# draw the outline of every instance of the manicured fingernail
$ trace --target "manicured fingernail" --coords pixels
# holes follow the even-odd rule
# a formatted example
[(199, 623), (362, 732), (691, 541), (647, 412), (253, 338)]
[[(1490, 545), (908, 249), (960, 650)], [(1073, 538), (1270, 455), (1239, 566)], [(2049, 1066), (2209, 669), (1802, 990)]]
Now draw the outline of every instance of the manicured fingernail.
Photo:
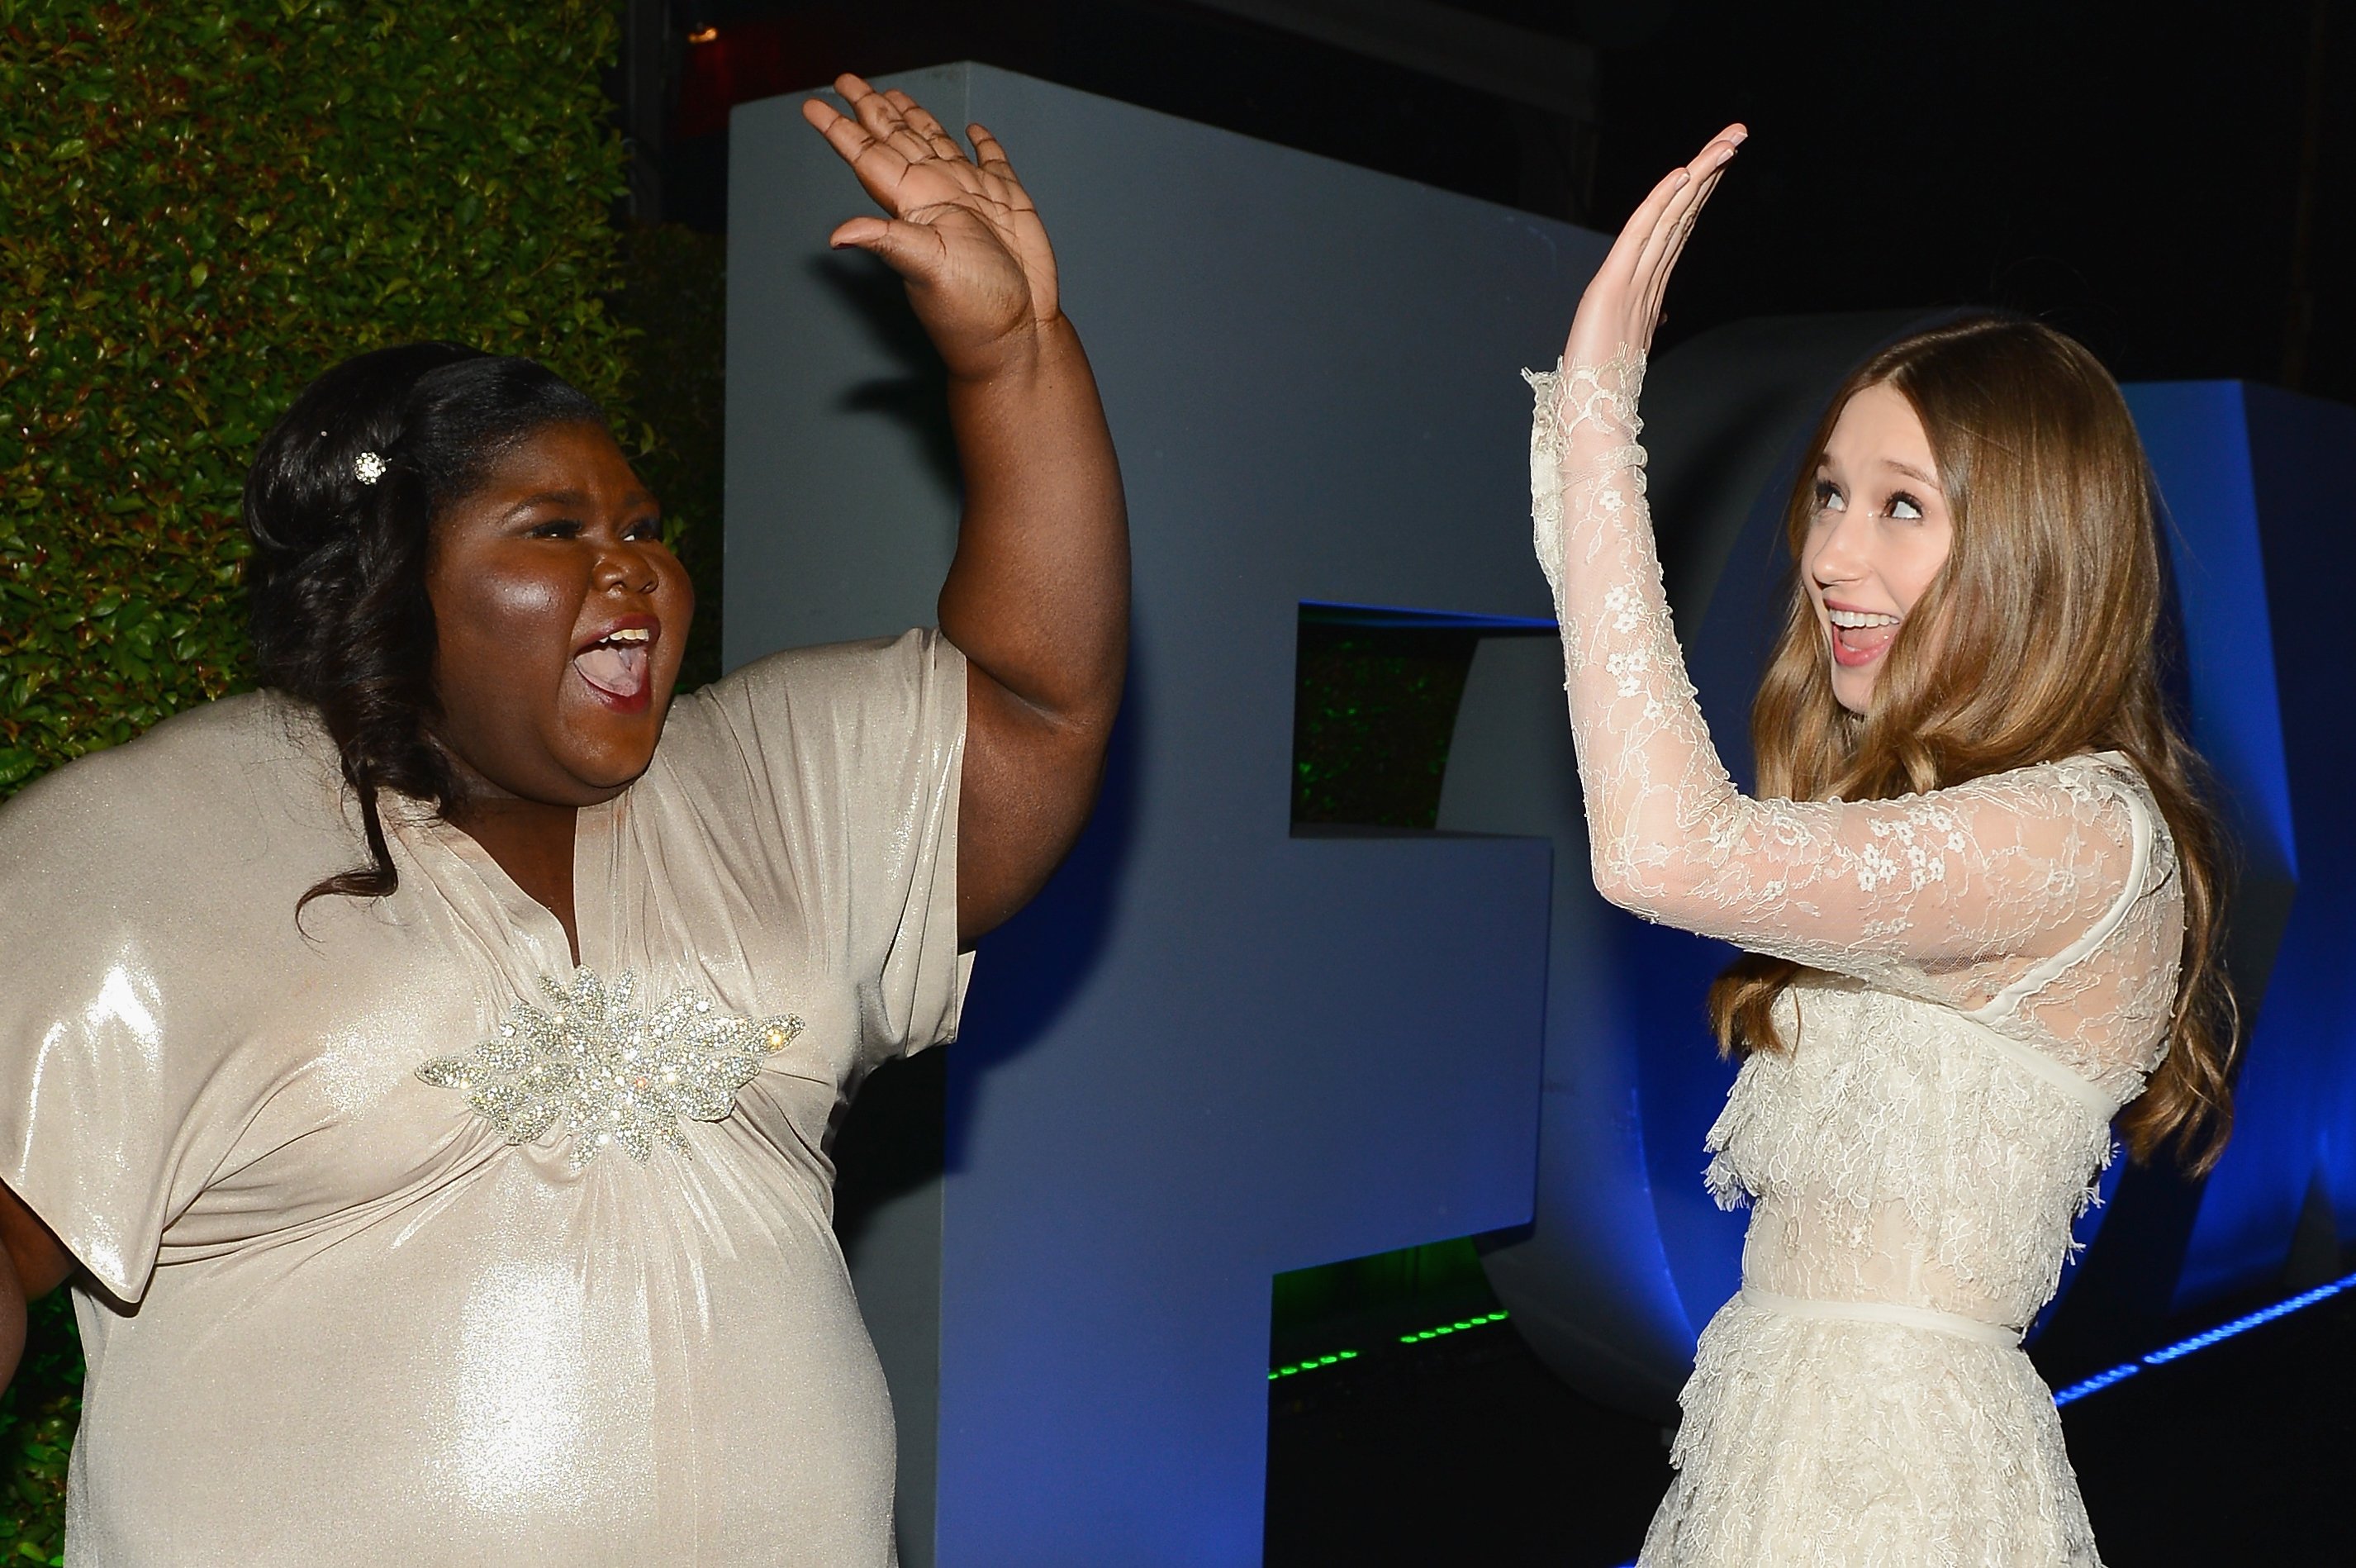
[(1676, 173), (1675, 177), (1676, 184), (1680, 187), (1688, 182), (1691, 177), (1690, 170), (1687, 168), (1679, 168)]

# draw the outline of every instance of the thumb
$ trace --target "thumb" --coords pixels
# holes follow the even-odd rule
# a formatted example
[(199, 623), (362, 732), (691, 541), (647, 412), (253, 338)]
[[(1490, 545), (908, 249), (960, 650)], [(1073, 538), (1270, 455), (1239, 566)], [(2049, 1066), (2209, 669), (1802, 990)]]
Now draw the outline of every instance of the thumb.
[(829, 238), (832, 248), (857, 248), (875, 255), (905, 278), (916, 282), (928, 281), (940, 270), (945, 251), (939, 235), (925, 226), (869, 216), (851, 219), (840, 225)]

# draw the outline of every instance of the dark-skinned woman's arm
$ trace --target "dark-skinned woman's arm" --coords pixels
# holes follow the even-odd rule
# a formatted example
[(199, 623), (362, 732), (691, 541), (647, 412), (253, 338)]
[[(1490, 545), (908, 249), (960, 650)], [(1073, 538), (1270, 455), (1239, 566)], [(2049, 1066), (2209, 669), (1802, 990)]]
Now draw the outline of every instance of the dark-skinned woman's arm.
[(75, 1266), (73, 1258), (43, 1222), (8, 1188), (0, 1185), (0, 1385), (12, 1379), (20, 1361), (26, 1339), (27, 1304), (55, 1289), (68, 1278)]
[(965, 943), (1004, 920), (1034, 895), (1079, 834), (1097, 792), (1123, 681), (1127, 639), (1129, 557), (1123, 499), (1113, 451), (1087, 360), (1070, 325), (1060, 317), (1038, 328), (1031, 350), (984, 380), (952, 377), (948, 399), (968, 496), (956, 556), (938, 601), (939, 626), (969, 659), (969, 712), (958, 843), (959, 935)]
[(965, 480), (966, 506), (956, 555), (938, 603), (939, 626), (969, 660), (969, 710), (958, 841), (958, 935), (966, 944), (1002, 921), (1036, 893), (1076, 838), (1094, 800), (1125, 674), (1129, 562), (1125, 511), (1115, 456), (1092, 375), (1076, 333), (1059, 309), (1054, 259), (1043, 227), (999, 145), (981, 126), (968, 127), (977, 156), (970, 160), (936, 119), (901, 92), (879, 93), (853, 76), (835, 83), (856, 120), (813, 101), (804, 110), (891, 218), (855, 218), (835, 230), (832, 243), (872, 251), (897, 272), (949, 372), (949, 411)]

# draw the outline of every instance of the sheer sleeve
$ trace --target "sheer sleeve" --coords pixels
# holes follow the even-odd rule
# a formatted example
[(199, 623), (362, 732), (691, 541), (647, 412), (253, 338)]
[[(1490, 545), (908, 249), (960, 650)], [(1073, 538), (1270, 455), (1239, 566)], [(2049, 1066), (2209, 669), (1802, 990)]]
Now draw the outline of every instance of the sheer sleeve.
[(1571, 720), (1598, 887), (1608, 899), (1644, 917), (1868, 982), (1961, 1005), (1978, 1005), (2076, 944), (2136, 892), (2151, 840), (2150, 808), (2126, 781), (2093, 762), (2045, 765), (1896, 800), (1848, 803), (1751, 800), (1738, 792), (1709, 739), (1673, 628), (1644, 496), (1644, 457), (1635, 410), (1644, 361), (1627, 352), (1605, 365), (1526, 375), (1537, 394), (1531, 456), (1536, 546), (1557, 598)]

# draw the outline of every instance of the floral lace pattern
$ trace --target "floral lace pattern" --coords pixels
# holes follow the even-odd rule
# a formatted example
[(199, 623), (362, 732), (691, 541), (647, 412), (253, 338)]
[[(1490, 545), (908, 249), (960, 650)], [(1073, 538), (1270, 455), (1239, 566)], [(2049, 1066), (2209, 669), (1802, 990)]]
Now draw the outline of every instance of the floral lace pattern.
[[(1531, 443), (1534, 532), (1560, 618), (1570, 714), (1599, 889), (1639, 916), (1966, 1011), (2003, 1003), (1990, 1023), (2126, 1090), (2154, 1066), (2175, 990), (2182, 918), (2170, 847), (2140, 779), (2118, 757), (2067, 758), (1900, 800), (1841, 803), (1745, 799), (1713, 748), (1675, 635), (1647, 512), (1634, 403), (1644, 362), (1624, 352), (1603, 368), (1530, 374), (1537, 405)], [(2125, 915), (2096, 951), (2071, 954), (2071, 946), (2123, 907)], [(2019, 983), (2063, 955), (2071, 961), (2027, 991)]]
[[(1745, 799), (1712, 746), (1676, 637), (1648, 514), (1636, 404), (1644, 362), (1624, 349), (1607, 363), (1533, 375), (1532, 512), (1536, 547), (1557, 599), (1571, 721), (1598, 889), (1637, 915), (1794, 961), (1820, 973), (1785, 994), (1777, 1015), (1791, 1050), (1750, 1058), (1709, 1139), (1709, 1187), (1722, 1202), (1753, 1205), (1743, 1276), (1752, 1289), (1803, 1300), (1890, 1303), (2018, 1328), (2048, 1299), (2111, 1139), (2099, 1109), (2133, 1099), (2164, 1048), (2184, 933), (2182, 896), (2165, 825), (2139, 776), (2116, 755), (2065, 758), (1903, 799), (1848, 803)], [(1680, 1472), (1646, 1542), (1643, 1563), (2091, 1563), (2098, 1562), (2047, 1394), (2019, 1352), (1922, 1328), (1783, 1317), (1738, 1297), (1706, 1330), (1674, 1457)]]

